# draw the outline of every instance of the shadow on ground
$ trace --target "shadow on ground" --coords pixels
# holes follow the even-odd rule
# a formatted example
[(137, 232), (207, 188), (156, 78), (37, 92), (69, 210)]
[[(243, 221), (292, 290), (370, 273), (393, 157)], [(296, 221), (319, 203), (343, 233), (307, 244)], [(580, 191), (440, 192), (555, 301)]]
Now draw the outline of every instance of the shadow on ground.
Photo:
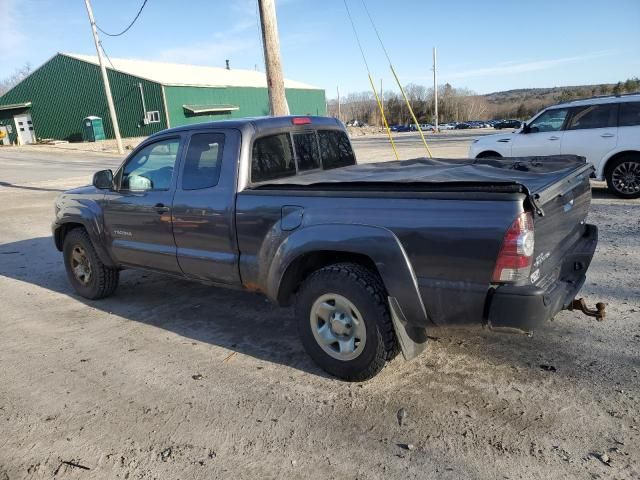
[(291, 309), (282, 309), (273, 305), (263, 296), (251, 293), (212, 287), (159, 274), (129, 270), (121, 272), (119, 287), (113, 296), (99, 301), (91, 301), (78, 296), (68, 282), (60, 253), (56, 250), (51, 237), (41, 237), (0, 245), (0, 275), (68, 296), (93, 308), (128, 319), (168, 330), (195, 341), (204, 342), (267, 361), (279, 363), (317, 375), (327, 376), (313, 364), (300, 345)]

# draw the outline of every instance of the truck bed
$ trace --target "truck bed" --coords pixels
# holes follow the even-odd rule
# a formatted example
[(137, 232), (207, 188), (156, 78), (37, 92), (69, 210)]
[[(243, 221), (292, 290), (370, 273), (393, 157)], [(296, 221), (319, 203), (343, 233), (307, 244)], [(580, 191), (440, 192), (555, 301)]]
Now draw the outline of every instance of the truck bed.
[(552, 186), (566, 179), (579, 171), (588, 172), (593, 168), (585, 162), (584, 158), (572, 155), (559, 155), (547, 157), (519, 157), (500, 159), (436, 159), (420, 158), (402, 161), (393, 161), (355, 165), (332, 170), (317, 171), (275, 180), (253, 186), (252, 189), (275, 189), (305, 187), (316, 189), (345, 190), (374, 188), (430, 191), (452, 190), (463, 191), (493, 191), (520, 192), (532, 195), (539, 195)]

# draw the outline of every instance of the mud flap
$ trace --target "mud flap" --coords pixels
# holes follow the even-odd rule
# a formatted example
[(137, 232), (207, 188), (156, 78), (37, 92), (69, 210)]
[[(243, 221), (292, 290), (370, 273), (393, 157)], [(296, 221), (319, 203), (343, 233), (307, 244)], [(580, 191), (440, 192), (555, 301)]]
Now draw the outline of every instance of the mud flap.
[(404, 358), (408, 361), (413, 359), (423, 352), (426, 347), (427, 339), (427, 333), (425, 328), (417, 327), (410, 325), (407, 321), (395, 297), (388, 297), (392, 320), (397, 339), (398, 339)]

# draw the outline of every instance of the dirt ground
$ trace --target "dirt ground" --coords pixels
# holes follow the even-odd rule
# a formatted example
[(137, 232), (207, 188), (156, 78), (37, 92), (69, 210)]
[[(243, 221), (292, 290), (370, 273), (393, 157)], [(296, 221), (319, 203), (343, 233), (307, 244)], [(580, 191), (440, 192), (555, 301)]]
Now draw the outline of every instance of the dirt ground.
[[(481, 479), (640, 478), (640, 201), (614, 199), (597, 183), (589, 221), (600, 227), (600, 243), (582, 293), (590, 302), (605, 301), (608, 317), (600, 323), (573, 312), (564, 312), (532, 338), (474, 330), (433, 329), (427, 351), (411, 363), (397, 358), (371, 382), (350, 384), (328, 377), (309, 360), (298, 342), (290, 311), (278, 309), (257, 295), (217, 289), (146, 273), (125, 271), (115, 296), (95, 303), (78, 297), (67, 284), (60, 254), (53, 246), (49, 228), (57, 191), (84, 182), (90, 171), (119, 162), (102, 154), (79, 156), (57, 150), (47, 155), (3, 148), (0, 157), (0, 479), (67, 479), (358, 478)], [(375, 153), (377, 146), (367, 142), (355, 143), (358, 153)], [(408, 414), (401, 426), (396, 415), (401, 408)]]

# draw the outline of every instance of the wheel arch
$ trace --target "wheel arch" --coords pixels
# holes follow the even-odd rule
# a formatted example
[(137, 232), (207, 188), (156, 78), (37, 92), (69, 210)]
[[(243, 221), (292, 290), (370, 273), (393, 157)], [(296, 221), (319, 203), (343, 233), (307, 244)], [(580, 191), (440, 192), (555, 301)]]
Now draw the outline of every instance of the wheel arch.
[(476, 154), (476, 158), (503, 158), (503, 155), (502, 155), (494, 150), (484, 150), (477, 155)]
[(53, 233), (55, 245), (58, 251), (63, 251), (64, 240), (70, 231), (76, 228), (82, 228), (86, 229), (82, 223), (78, 222), (68, 222), (56, 226)]
[(618, 159), (626, 155), (634, 155), (640, 158), (640, 150), (628, 149), (619, 150), (614, 153), (609, 155), (609, 157), (604, 160), (597, 175), (599, 179), (605, 179), (608, 174), (612, 164)]
[(380, 277), (380, 273), (374, 261), (369, 256), (360, 253), (336, 250), (320, 250), (303, 253), (290, 262), (283, 274), (280, 283), (277, 294), (277, 302), (279, 305), (286, 306), (290, 305), (293, 297), (302, 282), (313, 272), (327, 266), (340, 263), (351, 263), (359, 265), (365, 268), (374, 274)]
[(299, 230), (288, 237), (278, 248), (272, 260), (266, 279), (266, 295), (279, 305), (288, 305), (299, 284), (312, 272), (327, 265), (346, 262), (359, 264), (379, 275), (390, 297), (395, 298), (405, 317), (411, 323), (421, 326), (431, 325), (430, 321), (420, 295), (416, 278), (408, 257), (397, 237), (386, 228), (364, 225), (333, 225), (310, 226)]
[(79, 218), (69, 218), (55, 224), (53, 228), (53, 234), (55, 246), (59, 251), (63, 250), (65, 239), (69, 232), (77, 228), (82, 228), (87, 232), (95, 250), (101, 261), (107, 266), (113, 268), (117, 266), (116, 263), (106, 249), (101, 240), (100, 230), (96, 230), (96, 225)]

